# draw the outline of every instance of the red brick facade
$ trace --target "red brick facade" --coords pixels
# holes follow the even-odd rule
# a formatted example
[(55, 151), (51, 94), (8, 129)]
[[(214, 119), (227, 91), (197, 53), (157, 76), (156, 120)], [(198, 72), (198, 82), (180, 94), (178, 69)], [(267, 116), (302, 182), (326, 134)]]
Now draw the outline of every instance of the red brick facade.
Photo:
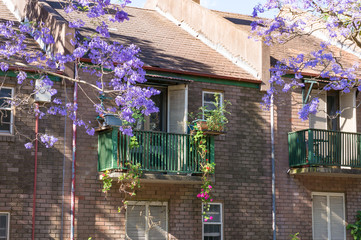
[[(232, 85), (196, 81), (194, 76), (195, 81), (188, 84), (188, 112), (196, 112), (202, 104), (202, 91), (221, 91), (224, 95), (224, 99), (231, 102), (229, 121), (226, 134), (215, 137), (215, 158), (216, 166), (213, 196), (216, 202), (223, 204), (223, 240), (236, 239), (265, 240), (272, 239), (272, 185), (270, 112), (261, 110), (260, 104), (263, 94), (259, 89)], [(354, 222), (356, 211), (361, 209), (361, 191), (360, 178), (324, 176), (289, 175), (287, 132), (309, 128), (308, 121), (303, 122), (297, 117), (302, 96), (299, 92), (292, 95), (285, 95), (275, 102), (275, 147), (277, 240), (289, 240), (289, 235), (299, 232), (301, 239), (312, 239), (312, 192), (336, 192), (345, 194), (346, 222)], [(72, 149), (72, 122), (61, 117), (47, 117), (39, 121), (40, 132), (49, 132), (59, 139), (54, 148), (48, 149), (43, 146), (39, 147), (38, 164), (37, 193), (35, 232), (35, 239), (70, 239), (70, 200)], [(107, 197), (101, 191), (102, 185), (97, 171), (98, 147), (97, 136), (88, 136), (83, 128), (79, 128), (77, 137), (76, 170), (75, 239), (125, 239), (125, 211), (118, 213), (118, 208), (121, 204), (121, 196), (118, 190), (118, 184), (115, 183)], [(14, 136), (0, 136), (0, 212), (10, 212), (10, 239), (31, 239), (32, 209), (34, 166), (34, 151), (24, 149), (25, 138)], [(200, 184), (176, 183), (150, 183), (144, 182), (133, 201), (155, 201), (168, 203), (168, 227), (169, 239), (202, 239), (201, 201), (196, 197), (200, 190)], [(35, 118), (20, 112), (15, 112), (15, 124), (20, 132), (34, 136)], [(96, 113), (92, 111), (93, 105), (80, 89), (78, 98), (79, 116), (85, 121), (95, 121)], [(72, 101), (73, 88), (62, 83), (56, 83), (62, 100)], [(83, 74), (84, 79), (96, 80)], [(352, 238), (347, 230), (347, 240)], [(15, 80), (11, 79), (9, 83), (15, 85)], [(96, 97), (90, 90), (87, 94)]]

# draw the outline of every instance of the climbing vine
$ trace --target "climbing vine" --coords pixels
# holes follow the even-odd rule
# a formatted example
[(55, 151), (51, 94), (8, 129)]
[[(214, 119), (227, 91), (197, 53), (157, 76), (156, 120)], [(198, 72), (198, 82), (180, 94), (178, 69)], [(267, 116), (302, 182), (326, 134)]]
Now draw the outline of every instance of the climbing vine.
[[(127, 202), (128, 197), (134, 197), (136, 194), (136, 190), (140, 188), (141, 186), (140, 182), (140, 178), (143, 173), (141, 169), (141, 165), (139, 163), (135, 164), (131, 163), (130, 161), (125, 164), (127, 168), (127, 172), (123, 172), (119, 175), (118, 179), (119, 187), (119, 191), (122, 196), (122, 200), (123, 205), (117, 209), (119, 213), (123, 208), (126, 208), (128, 201)], [(102, 175), (102, 179), (103, 187), (102, 191), (107, 195), (113, 184), (113, 180), (109, 174), (113, 171), (107, 170)], [(134, 135), (131, 139), (129, 147), (131, 149), (139, 147), (139, 144), (136, 137)]]

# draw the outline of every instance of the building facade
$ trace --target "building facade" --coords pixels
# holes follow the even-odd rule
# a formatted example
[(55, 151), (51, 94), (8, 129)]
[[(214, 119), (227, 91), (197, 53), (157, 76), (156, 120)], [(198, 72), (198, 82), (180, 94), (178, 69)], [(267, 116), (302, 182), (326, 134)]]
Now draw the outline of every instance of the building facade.
[[(325, 109), (308, 121), (298, 119), (298, 112), (308, 92), (316, 94), (318, 84), (307, 83), (304, 91), (280, 96), (275, 102), (273, 115), (259, 106), (267, 86), (268, 71), (273, 59), (279, 60), (292, 55), (292, 51), (308, 50), (318, 45), (319, 40), (310, 37), (282, 46), (268, 47), (248, 39), (250, 18), (242, 15), (211, 11), (190, 0), (174, 1), (158, 1), (147, 2), (149, 9), (125, 8), (131, 18), (129, 22), (111, 26), (111, 39), (127, 44), (135, 42), (142, 50), (140, 57), (144, 62), (149, 86), (159, 89), (161, 93), (154, 100), (161, 111), (145, 119), (136, 132), (140, 147), (136, 150), (130, 149), (126, 139), (119, 134), (116, 126), (98, 125), (96, 112), (88, 111), (94, 106), (89, 100), (87, 90), (78, 92), (79, 116), (85, 121), (93, 121), (94, 127), (100, 127), (95, 136), (88, 136), (82, 128), (77, 131), (75, 168), (73, 168), (72, 121), (63, 117), (47, 117), (38, 121), (40, 131), (53, 133), (59, 140), (52, 149), (39, 146), (37, 172), (35, 179), (34, 152), (23, 148), (25, 141), (17, 132), (34, 135), (36, 118), (10, 109), (2, 108), (11, 117), (1, 125), (0, 192), (0, 239), (31, 239), (34, 232), (34, 239), (70, 239), (73, 233), (75, 239), (242, 239), (272, 239), (274, 219), (277, 239), (289, 239), (290, 234), (300, 233), (301, 239), (352, 239), (345, 226), (355, 221), (357, 210), (361, 208), (358, 135), (359, 127), (358, 110), (351, 108), (332, 121), (326, 119), (338, 106), (356, 106), (357, 91), (348, 94), (334, 93), (323, 96), (320, 107)], [(212, 179), (214, 187), (211, 207), (212, 221), (203, 221), (201, 200), (197, 198), (201, 185), (199, 169), (189, 144), (188, 114), (211, 102), (214, 92), (231, 102), (229, 121), (225, 134), (209, 137), (210, 158), (217, 165)], [(39, 2), (33, 5), (25, 1), (14, 1), (6, 6), (1, 2), (1, 19), (17, 21), (14, 16), (45, 22), (52, 28), (57, 41), (51, 51), (72, 52), (68, 33), (74, 30), (67, 28), (67, 22), (77, 17), (64, 12), (58, 1)], [(105, 170), (114, 170), (110, 176), (115, 178), (127, 170), (125, 164), (130, 158), (141, 164), (144, 174), (141, 180), (141, 187), (129, 201), (127, 209), (118, 210), (122, 205), (123, 193), (119, 192), (119, 184), (115, 182), (107, 196), (102, 191), (101, 177)], [(73, 101), (74, 85), (59, 80), (56, 84), (62, 101)], [(1, 96), (25, 90), (18, 88), (15, 78), (6, 76), (6, 84), (1, 89)], [(95, 82), (97, 78), (79, 70), (80, 78)], [(75, 201), (72, 207), (72, 170), (75, 170)], [(95, 31), (87, 21), (85, 28), (79, 31), (80, 35)], [(64, 75), (74, 76), (74, 66), (67, 66)], [(274, 135), (274, 173), (272, 169), (272, 131)], [(358, 60), (351, 54), (346, 54), (346, 61)], [(36, 200), (33, 204), (34, 181), (37, 185)]]

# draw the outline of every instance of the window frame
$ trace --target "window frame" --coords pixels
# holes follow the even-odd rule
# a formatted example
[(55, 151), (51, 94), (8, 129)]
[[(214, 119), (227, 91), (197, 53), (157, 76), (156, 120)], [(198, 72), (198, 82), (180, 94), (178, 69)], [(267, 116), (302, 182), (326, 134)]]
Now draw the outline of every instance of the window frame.
[[(220, 94), (220, 97), (219, 102), (221, 107), (223, 104), (224, 94), (223, 92), (214, 90), (215, 91), (209, 90), (203, 90), (202, 93), (202, 107), (203, 109), (205, 105), (205, 102), (209, 103), (211, 102), (204, 101), (205, 94)], [(203, 110), (202, 115), (203, 121), (204, 119), (204, 112)]]
[[(146, 220), (146, 228), (145, 232), (147, 233), (148, 227), (147, 229), (149, 206), (165, 206), (166, 208), (166, 229), (167, 235), (166, 239), (168, 240), (169, 239), (168, 222), (169, 221), (168, 216), (168, 202), (150, 201), (130, 201), (127, 203), (127, 207), (136, 206), (145, 206), (146, 212), (145, 216)], [(127, 227), (128, 215), (128, 211), (126, 211), (125, 216), (125, 228), (126, 238), (128, 235)], [(148, 235), (145, 235), (145, 239), (148, 240)]]
[[(8, 107), (1, 107), (0, 105), (0, 111), (6, 110), (4, 111), (10, 111), (10, 127), (9, 131), (1, 130), (0, 131), (0, 135), (13, 135), (13, 131), (14, 115), (14, 111), (12, 106)], [(3, 89), (10, 89), (11, 91), (11, 97), (15, 96), (14, 95), (14, 88), (12, 87), (3, 86), (1, 87), (0, 88), (0, 92)], [(0, 116), (1, 118), (1, 114)]]
[[(221, 226), (220, 230), (221, 236), (221, 238), (219, 239), (223, 240), (223, 234), (224, 236), (223, 229), (223, 225), (224, 221), (223, 216), (223, 203), (207, 203), (210, 205), (219, 205), (220, 207), (220, 222), (205, 222), (204, 219), (203, 215), (201, 216), (202, 226), (202, 240), (204, 240), (204, 226), (205, 224), (212, 225), (220, 224)], [(204, 212), (204, 204), (202, 204), (202, 212)]]
[(0, 210), (0, 216), (3, 215), (7, 216), (7, 220), (6, 233), (6, 240), (9, 240), (10, 238), (10, 213), (8, 212), (1, 212)]
[(313, 200), (313, 196), (317, 195), (318, 196), (326, 196), (327, 198), (327, 225), (328, 239), (331, 235), (331, 230), (330, 226), (331, 222), (330, 208), (330, 197), (335, 196), (344, 198), (343, 199), (343, 210), (344, 216), (343, 220), (344, 236), (344, 240), (346, 240), (346, 220), (345, 195), (344, 193), (324, 192), (312, 192), (312, 239), (314, 239), (315, 230), (314, 227), (314, 217)]

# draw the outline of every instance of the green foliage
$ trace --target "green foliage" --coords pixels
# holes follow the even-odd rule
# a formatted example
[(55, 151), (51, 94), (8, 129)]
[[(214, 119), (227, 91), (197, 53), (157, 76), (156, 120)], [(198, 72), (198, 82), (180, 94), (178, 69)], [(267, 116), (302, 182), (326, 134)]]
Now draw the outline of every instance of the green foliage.
[(129, 145), (130, 149), (137, 148), (139, 147), (139, 144), (136, 136), (132, 136), (130, 139), (130, 147)]
[(347, 227), (348, 230), (351, 230), (351, 235), (353, 236), (354, 240), (361, 240), (361, 211), (357, 211), (356, 219), (357, 219), (355, 223), (353, 224), (348, 224)]
[(290, 235), (291, 239), (289, 240), (297, 240), (301, 239), (298, 237), (299, 233), (298, 231), (297, 233), (293, 234)]
[(112, 180), (110, 176), (109, 175), (110, 171), (108, 170), (106, 171), (102, 174), (102, 177), (103, 187), (102, 192), (103, 192), (107, 194), (110, 189), (112, 186)]
[(201, 107), (202, 112), (207, 123), (208, 130), (213, 131), (217, 131), (221, 132), (224, 131), (224, 127), (228, 122), (226, 115), (231, 113), (226, 110), (226, 107), (232, 104), (228, 101), (224, 100), (222, 104), (220, 102), (220, 94), (215, 94), (215, 102), (213, 103), (215, 107), (214, 109), (210, 110), (205, 107)]
[[(128, 196), (132, 197), (136, 195), (136, 190), (140, 188), (141, 187), (140, 182), (140, 178), (142, 174), (141, 166), (138, 162), (138, 164), (127, 163), (128, 171), (121, 174), (118, 178), (118, 183), (120, 184), (119, 189), (119, 191), (122, 195), (122, 200), (123, 205), (122, 207), (118, 207), (118, 212), (122, 212), (120, 211), (127, 205), (128, 201), (126, 200)], [(103, 185), (103, 189), (102, 191), (107, 194), (110, 189), (112, 186), (112, 180), (110, 176), (109, 175), (110, 171), (108, 170), (103, 173), (102, 177)]]
[(191, 140), (191, 144), (196, 146), (196, 149), (198, 153), (201, 157), (203, 159), (205, 159), (207, 151), (207, 142), (206, 133), (200, 130), (195, 126), (192, 136)]
[(118, 183), (120, 183), (119, 190), (123, 197), (122, 200), (123, 205), (122, 207), (118, 207), (118, 212), (121, 212), (123, 208), (126, 208), (128, 203), (127, 198), (128, 196), (133, 197), (136, 195), (136, 190), (140, 188), (141, 187), (140, 182), (140, 178), (143, 173), (141, 169), (141, 166), (138, 162), (137, 164), (127, 163), (128, 168), (128, 172), (121, 174), (118, 178)]

